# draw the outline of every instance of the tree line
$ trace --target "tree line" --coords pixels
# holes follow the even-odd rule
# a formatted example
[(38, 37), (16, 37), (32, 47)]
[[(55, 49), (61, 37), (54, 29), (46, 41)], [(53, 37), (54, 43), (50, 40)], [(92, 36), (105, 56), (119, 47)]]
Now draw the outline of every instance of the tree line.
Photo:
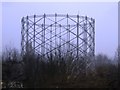
[[(91, 69), (88, 68), (86, 71), (86, 60), (80, 56), (80, 57), (76, 59), (74, 54), (73, 52), (69, 53), (60, 54), (64, 52), (57, 50), (59, 51), (55, 53), (51, 53), (45, 56), (43, 56), (33, 53), (25, 53), (25, 54), (21, 56), (21, 54), (17, 49), (13, 48), (7, 48), (6, 50), (2, 52), (2, 77), (2, 87), (5, 88), (117, 88), (118, 86), (118, 82), (120, 79), (117, 77), (120, 77), (119, 64), (120, 56), (119, 54), (120, 48), (118, 48), (116, 55), (113, 61), (112, 59), (111, 59), (105, 55), (101, 54), (95, 56), (94, 60), (91, 60), (93, 61), (89, 63), (93, 63), (94, 67)], [(87, 57), (90, 58), (92, 57)]]

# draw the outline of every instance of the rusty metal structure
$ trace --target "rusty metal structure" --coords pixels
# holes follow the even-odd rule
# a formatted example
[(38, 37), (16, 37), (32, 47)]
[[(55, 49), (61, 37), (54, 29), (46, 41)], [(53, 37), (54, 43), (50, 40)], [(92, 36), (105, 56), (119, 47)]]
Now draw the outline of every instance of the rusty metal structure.
[(48, 54), (57, 52), (58, 49), (62, 51), (62, 53), (70, 52), (74, 52), (77, 58), (80, 56), (84, 56), (85, 58), (88, 54), (90, 57), (94, 57), (95, 49), (95, 20), (86, 16), (75, 15), (71, 15), (65, 14), (67, 15), (57, 14), (44, 14), (42, 15), (35, 15), (23, 17), (21, 21), (22, 25), (21, 36), (22, 34), (21, 46), (23, 55), (27, 52), (32, 52), (36, 53), (40, 55), (44, 55), (44, 56)]

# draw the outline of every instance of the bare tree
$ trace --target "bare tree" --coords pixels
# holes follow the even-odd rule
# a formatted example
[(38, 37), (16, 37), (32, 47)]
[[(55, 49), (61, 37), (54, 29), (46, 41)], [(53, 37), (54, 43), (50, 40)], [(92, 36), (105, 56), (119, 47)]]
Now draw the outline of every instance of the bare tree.
[(7, 50), (3, 51), (2, 56), (2, 79), (4, 83), (3, 84), (3, 88), (4, 86), (6, 87), (10, 87), (15, 86), (9, 83), (16, 81), (14, 82), (20, 82), (21, 80), (21, 76), (22, 72), (21, 71), (22, 67), (21, 69), (20, 59), (20, 55), (18, 51), (16, 50), (18, 49), (12, 48), (7, 48), (5, 49)]

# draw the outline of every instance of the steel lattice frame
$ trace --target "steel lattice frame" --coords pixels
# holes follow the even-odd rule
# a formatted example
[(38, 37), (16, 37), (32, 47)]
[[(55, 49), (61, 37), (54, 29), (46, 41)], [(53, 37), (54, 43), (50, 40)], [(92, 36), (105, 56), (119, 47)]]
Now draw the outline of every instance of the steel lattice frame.
[(56, 52), (56, 50), (61, 49), (64, 53), (69, 52), (74, 52), (78, 58), (79, 55), (84, 56), (88, 55), (88, 54), (92, 56), (90, 57), (94, 57), (95, 41), (95, 29), (94, 31), (95, 25), (95, 20), (86, 16), (73, 15), (51, 14), (45, 14), (43, 15), (35, 15), (31, 16), (23, 17), (21, 21), (22, 25), (21, 35), (22, 35), (21, 45), (22, 49), (22, 54), (26, 54), (24, 53), (33, 51), (36, 53), (41, 55), (45, 55), (51, 53)]

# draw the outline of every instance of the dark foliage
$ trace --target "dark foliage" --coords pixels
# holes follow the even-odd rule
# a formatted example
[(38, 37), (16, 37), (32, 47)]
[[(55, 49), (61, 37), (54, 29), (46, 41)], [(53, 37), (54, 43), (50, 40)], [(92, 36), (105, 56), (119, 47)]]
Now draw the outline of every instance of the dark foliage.
[(117, 88), (118, 86), (118, 77), (120, 77), (118, 73), (118, 65), (114, 64), (113, 61), (106, 56), (101, 54), (96, 56), (94, 61), (95, 65), (94, 69), (93, 70), (89, 69), (86, 74), (86, 64), (84, 59), (80, 57), (76, 59), (74, 54), (72, 53), (66, 53), (61, 55), (62, 52), (60, 52), (52, 53), (46, 56), (42, 56), (32, 53), (27, 53), (23, 56), (21, 57), (20, 53), (15, 49), (10, 49), (3, 52), (2, 57), (2, 72), (3, 88), (19, 88), (17, 87), (26, 88), (57, 88), (61, 87), (65, 88), (69, 87), (70, 88), (77, 88), (75, 87), (82, 88), (93, 88), (91, 87), (98, 88), (110, 88), (112, 87)]

